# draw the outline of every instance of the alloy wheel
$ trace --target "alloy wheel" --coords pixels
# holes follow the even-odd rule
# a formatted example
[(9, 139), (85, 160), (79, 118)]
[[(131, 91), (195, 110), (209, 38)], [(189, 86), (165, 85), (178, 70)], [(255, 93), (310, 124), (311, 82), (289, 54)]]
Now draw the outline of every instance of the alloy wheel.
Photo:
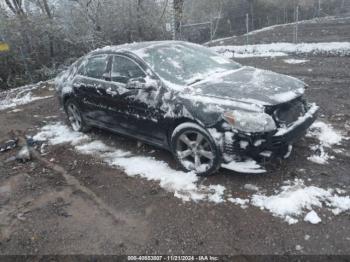
[(213, 167), (215, 156), (215, 152), (208, 138), (199, 132), (193, 131), (187, 131), (180, 135), (177, 141), (176, 146), (176, 154), (181, 164), (188, 170), (194, 171), (198, 173), (202, 173), (208, 170)]
[(68, 118), (72, 127), (74, 131), (80, 131), (82, 128), (82, 119), (80, 113), (78, 109), (74, 104), (70, 103), (68, 106), (67, 110)]

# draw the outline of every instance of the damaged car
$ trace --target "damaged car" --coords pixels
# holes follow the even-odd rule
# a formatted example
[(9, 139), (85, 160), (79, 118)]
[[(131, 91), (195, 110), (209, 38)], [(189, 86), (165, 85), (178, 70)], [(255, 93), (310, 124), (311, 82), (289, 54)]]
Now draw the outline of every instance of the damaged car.
[(218, 54), (210, 49), (199, 45), (180, 41), (161, 41), (159, 42), (145, 42), (107, 47), (93, 51), (73, 64), (69, 69), (58, 76), (56, 80), (56, 87), (60, 101), (67, 113), (70, 124), (75, 131), (86, 132), (92, 127), (104, 128), (118, 134), (132, 137), (158, 147), (171, 151), (182, 169), (203, 176), (212, 174), (222, 167), (240, 172), (257, 173), (262, 171), (257, 164), (275, 158), (288, 158), (294, 142), (302, 136), (316, 119), (318, 107), (306, 101), (304, 95), (306, 84), (296, 78), (239, 64)]

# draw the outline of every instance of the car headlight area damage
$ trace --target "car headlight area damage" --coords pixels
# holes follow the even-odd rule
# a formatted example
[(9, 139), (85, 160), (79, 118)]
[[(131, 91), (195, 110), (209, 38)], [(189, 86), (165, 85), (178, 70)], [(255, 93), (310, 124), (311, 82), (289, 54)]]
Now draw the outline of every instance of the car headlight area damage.
[(246, 132), (267, 132), (272, 131), (276, 129), (276, 125), (272, 117), (264, 113), (260, 113), (240, 111), (236, 111), (228, 112), (224, 113), (223, 118), (235, 129)]
[[(213, 135), (221, 138), (217, 140), (221, 145), (224, 163), (234, 162), (247, 160), (253, 160), (259, 162), (274, 158), (288, 158), (291, 152), (292, 144), (298, 139), (305, 134), (306, 131), (316, 119), (319, 107), (315, 104), (307, 104), (302, 101), (300, 109), (294, 118), (289, 122), (284, 121), (275, 116), (280, 109), (276, 108), (270, 115), (268, 113), (250, 112), (240, 111), (236, 110), (223, 113), (223, 121), (217, 128), (210, 130)], [(289, 113), (292, 106), (299, 101), (293, 101), (283, 106), (288, 108)], [(265, 110), (269, 113), (269, 108)]]

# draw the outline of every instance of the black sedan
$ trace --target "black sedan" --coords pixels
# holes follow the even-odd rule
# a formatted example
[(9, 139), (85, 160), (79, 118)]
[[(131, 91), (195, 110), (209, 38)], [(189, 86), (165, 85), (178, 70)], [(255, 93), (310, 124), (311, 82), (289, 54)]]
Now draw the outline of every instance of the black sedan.
[(288, 157), (292, 143), (303, 135), (315, 119), (318, 108), (315, 104), (308, 104), (303, 97), (306, 85), (301, 81), (292, 77), (241, 65), (216, 53), (208, 48), (190, 43), (177, 41), (163, 41), (137, 43), (103, 48), (90, 53), (73, 64), (69, 69), (58, 76), (56, 80), (56, 87), (61, 102), (65, 109), (72, 127), (76, 131), (86, 132), (93, 126), (109, 130), (116, 133), (133, 137), (148, 143), (171, 151), (182, 168), (186, 171), (192, 171), (200, 175), (210, 175), (222, 166), (234, 169), (235, 163), (250, 160), (260, 161), (277, 157)]

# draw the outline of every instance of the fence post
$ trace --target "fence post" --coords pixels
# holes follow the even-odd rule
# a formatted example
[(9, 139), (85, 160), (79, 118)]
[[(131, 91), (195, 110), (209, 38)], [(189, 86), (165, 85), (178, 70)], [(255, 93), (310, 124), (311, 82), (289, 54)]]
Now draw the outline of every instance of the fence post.
[(175, 9), (175, 2), (176, 1), (172, 0), (170, 1), (170, 5), (171, 11), (170, 10), (171, 16), (171, 21), (172, 27), (171, 25), (172, 31), (172, 36), (173, 40), (176, 40), (176, 26)]

